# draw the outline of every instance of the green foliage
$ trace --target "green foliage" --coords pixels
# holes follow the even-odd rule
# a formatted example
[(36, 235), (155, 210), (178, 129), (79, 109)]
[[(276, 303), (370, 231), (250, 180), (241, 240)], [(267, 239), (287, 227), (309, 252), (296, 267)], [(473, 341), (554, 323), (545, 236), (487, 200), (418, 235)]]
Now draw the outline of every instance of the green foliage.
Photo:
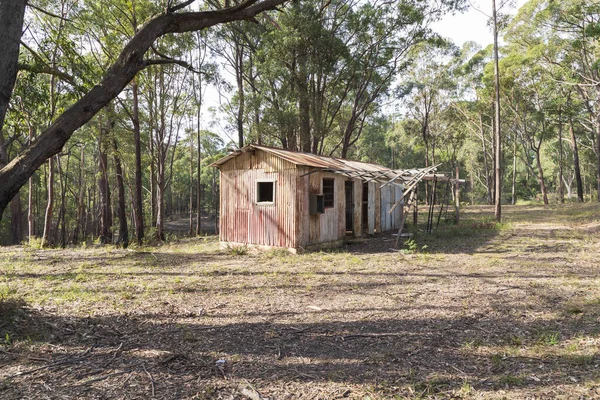
[[(208, 165), (226, 154), (226, 147), (235, 147), (204, 125), (234, 138), (241, 129), (246, 143), (255, 142), (378, 163), (393, 168), (413, 168), (440, 163), (439, 171), (455, 173), (457, 167), (467, 182), (460, 195), (476, 203), (490, 203), (493, 192), (493, 68), (490, 48), (467, 42), (460, 49), (429, 31), (430, 23), (465, 5), (464, 1), (429, 2), (410, 0), (383, 3), (309, 0), (289, 3), (280, 11), (258, 17), (260, 24), (244, 21), (203, 32), (164, 36), (145, 57), (170, 63), (150, 66), (136, 77), (142, 152), (143, 215), (149, 238), (156, 238), (156, 198), (159, 170), (164, 176), (163, 206), (169, 219), (189, 213), (190, 189), (194, 208), (199, 195), (203, 214), (216, 219), (219, 199), (218, 171)], [(598, 163), (596, 122), (600, 111), (598, 79), (600, 60), (600, 5), (584, 0), (530, 0), (503, 29), (504, 41), (500, 71), (502, 106), (503, 201), (543, 202), (543, 186), (555, 202), (562, 186), (573, 197), (576, 183), (574, 163), (578, 155), (587, 198), (593, 198)], [(54, 1), (40, 0), (27, 15), (19, 73), (2, 133), (8, 159), (13, 159), (64, 110), (95, 85), (123, 48), (146, 21), (164, 12), (165, 3), (150, 0)], [(132, 199), (135, 187), (133, 91), (130, 87), (75, 134), (55, 160), (56, 170), (53, 236), (68, 243), (91, 243), (98, 238), (100, 147), (107, 155), (111, 210), (116, 211), (116, 156), (123, 164), (128, 222), (133, 225)], [(44, 166), (32, 177), (34, 234), (42, 234), (48, 187), (48, 166)], [(202, 105), (208, 84), (216, 87), (228, 99), (221, 104), (227, 120), (205, 124)], [(22, 216), (10, 209), (0, 223), (0, 243), (20, 241), (9, 237), (12, 221), (24, 223), (28, 187), (20, 192)], [(170, 62), (175, 59), (190, 64), (188, 70)], [(27, 245), (35, 249), (39, 242), (35, 238)], [(202, 152), (198, 173), (196, 154)], [(579, 147), (576, 155), (571, 130)], [(196, 181), (200, 181), (200, 193), (195, 192)], [(112, 221), (115, 234), (119, 223)]]

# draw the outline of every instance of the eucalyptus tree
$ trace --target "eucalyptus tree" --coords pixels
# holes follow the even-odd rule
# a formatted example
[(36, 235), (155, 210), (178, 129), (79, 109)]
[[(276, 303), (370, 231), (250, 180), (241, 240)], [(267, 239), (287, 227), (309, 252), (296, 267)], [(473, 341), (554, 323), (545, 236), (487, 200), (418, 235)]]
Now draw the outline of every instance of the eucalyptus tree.
[[(194, 12), (182, 12), (181, 10), (193, 2), (188, 0), (180, 4), (169, 4), (162, 12), (149, 20), (125, 45), (118, 58), (95, 85), (63, 111), (36, 139), (5, 166), (0, 169), (0, 216), (9, 202), (28, 179), (46, 160), (59, 152), (75, 131), (87, 122), (122, 91), (131, 81), (139, 71), (152, 64), (165, 63), (164, 59), (148, 57), (147, 53), (158, 38), (166, 35), (200, 30), (216, 25), (242, 19), (247, 20), (267, 10), (273, 9), (283, 4), (286, 0), (247, 0), (236, 5), (219, 10)], [(0, 4), (0, 20), (7, 22), (8, 29), (4, 30), (0, 47), (0, 51), (3, 55), (3, 67), (0, 71), (0, 113), (2, 130), (4, 114), (11, 97), (18, 64), (18, 52), (22, 30), (22, 23), (26, 2), (22, 1), (2, 0)]]
[(513, 29), (521, 32), (521, 37), (528, 35), (530, 41), (547, 64), (552, 66), (560, 71), (559, 83), (575, 88), (588, 117), (581, 121), (583, 126), (596, 136), (592, 140), (596, 157), (597, 190), (600, 195), (600, 70), (597, 61), (600, 57), (600, 5), (599, 1), (575, 0), (531, 0), (522, 7), (513, 24)]
[(336, 154), (346, 157), (359, 140), (364, 128), (380, 111), (380, 104), (387, 96), (398, 73), (403, 72), (412, 61), (409, 52), (417, 44), (432, 38), (428, 24), (443, 13), (458, 8), (462, 2), (445, 1), (434, 4), (410, 0), (391, 2), (375, 2), (367, 3), (344, 0), (327, 1), (313, 0), (293, 4), (287, 13), (279, 15), (258, 49), (256, 59), (264, 97), (261, 130), (287, 148), (317, 153)]
[(402, 96), (404, 97), (407, 116), (415, 120), (418, 125), (418, 133), (425, 146), (425, 168), (436, 163), (436, 148), (439, 142), (445, 138), (441, 137), (444, 133), (439, 127), (442, 116), (446, 109), (450, 106), (451, 94), (455, 87), (455, 83), (450, 75), (449, 60), (449, 47), (442, 48), (435, 46), (422, 46), (415, 50), (419, 53), (415, 60), (405, 81)]
[[(141, 27), (144, 22), (161, 11), (160, 5), (150, 0), (138, 0), (134, 1), (120, 0), (111, 0), (100, 3), (93, 1), (85, 1), (86, 6), (82, 16), (78, 21), (79, 25), (93, 26), (94, 29), (82, 29), (82, 35), (88, 44), (100, 70), (98, 74), (102, 75), (111, 64), (115, 62), (123, 42), (131, 40)], [(124, 112), (130, 121), (128, 130), (133, 133), (134, 153), (134, 185), (132, 205), (133, 209), (136, 241), (141, 246), (144, 235), (142, 144), (141, 121), (139, 99), (139, 77), (135, 76), (130, 83), (130, 90), (125, 91), (118, 99), (118, 103), (114, 105)], [(126, 244), (126, 239), (123, 233), (128, 232), (124, 207), (119, 206), (120, 233), (117, 242)], [(117, 140), (122, 143), (127, 139), (127, 135), (122, 135), (119, 139), (115, 138), (112, 144), (114, 156), (115, 169), (118, 170), (123, 156), (115, 149), (118, 145)], [(117, 170), (116, 175), (120, 204), (124, 189), (123, 176)]]
[[(549, 83), (543, 80), (544, 70), (537, 65), (535, 61), (524, 56), (517, 49), (515, 54), (507, 55), (502, 64), (506, 74), (506, 79), (503, 79), (503, 90), (506, 94), (506, 102), (515, 117), (515, 123), (511, 128), (517, 132), (522, 144), (525, 156), (526, 165), (530, 166), (531, 170), (537, 177), (544, 204), (549, 204), (546, 182), (544, 178), (544, 172), (541, 160), (543, 145), (555, 135), (555, 127), (550, 117), (553, 95), (553, 89)], [(535, 170), (528, 161), (532, 153), (535, 161)]]
[[(491, 47), (481, 48), (475, 42), (466, 42), (453, 62), (452, 76), (456, 83), (457, 101), (452, 101), (451, 106), (455, 110), (455, 115), (461, 122), (468, 135), (467, 139), (472, 142), (466, 148), (470, 155), (469, 168), (473, 183), (477, 181), (485, 190), (485, 196), (487, 204), (493, 204), (493, 167), (494, 163), (493, 130), (492, 98), (486, 86), (487, 82), (484, 78), (486, 67), (491, 59)], [(474, 183), (472, 189), (475, 190)]]

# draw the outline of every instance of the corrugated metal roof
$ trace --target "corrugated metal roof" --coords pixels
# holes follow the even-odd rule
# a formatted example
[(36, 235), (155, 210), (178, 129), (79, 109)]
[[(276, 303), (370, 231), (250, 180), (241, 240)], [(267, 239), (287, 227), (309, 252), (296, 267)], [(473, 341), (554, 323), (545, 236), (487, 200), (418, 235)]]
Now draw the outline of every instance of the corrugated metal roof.
[[(215, 167), (219, 167), (230, 160), (248, 151), (259, 150), (273, 154), (296, 165), (312, 167), (332, 172), (339, 173), (351, 177), (376, 181), (395, 181), (408, 182), (417, 175), (422, 175), (423, 169), (399, 170), (393, 170), (377, 164), (324, 156), (308, 153), (298, 152), (265, 146), (250, 144), (212, 163), (211, 166)], [(429, 167), (427, 172), (434, 172), (436, 169)]]
[(211, 166), (219, 166), (245, 152), (258, 149), (278, 156), (294, 164), (319, 168), (330, 169), (346, 169), (349, 167), (351, 169), (386, 170), (386, 168), (379, 165), (347, 160), (331, 157), (317, 155), (310, 153), (306, 153), (259, 145), (250, 144), (214, 162)]

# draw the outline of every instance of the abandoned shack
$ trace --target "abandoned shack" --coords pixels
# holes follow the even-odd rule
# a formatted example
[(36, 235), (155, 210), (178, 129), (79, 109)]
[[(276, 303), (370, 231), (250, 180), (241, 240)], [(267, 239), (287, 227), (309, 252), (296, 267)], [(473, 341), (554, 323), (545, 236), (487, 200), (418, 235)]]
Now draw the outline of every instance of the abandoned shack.
[(220, 240), (223, 246), (251, 245), (264, 248), (281, 247), (292, 251), (313, 250), (341, 245), (347, 237), (358, 237), (399, 228), (404, 221), (402, 217), (403, 207), (398, 206), (419, 181), (436, 169), (392, 170), (380, 165), (297, 152), (258, 145), (248, 145), (216, 161), (211, 165), (220, 169)]

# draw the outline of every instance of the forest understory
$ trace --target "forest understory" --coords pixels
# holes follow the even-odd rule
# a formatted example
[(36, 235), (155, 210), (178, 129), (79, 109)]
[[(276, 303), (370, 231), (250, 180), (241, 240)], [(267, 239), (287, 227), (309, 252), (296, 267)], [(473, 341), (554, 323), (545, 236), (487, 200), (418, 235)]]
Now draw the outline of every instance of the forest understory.
[(600, 294), (600, 205), (590, 203), (550, 206), (505, 206), (505, 223), (495, 224), (491, 205), (466, 208), (460, 225), (442, 225), (430, 236), (419, 231), (400, 251), (392, 251), (394, 237), (385, 234), (335, 251), (292, 255), (279, 250), (252, 255), (243, 248), (220, 250), (216, 237), (185, 239), (161, 246), (122, 250), (110, 246), (45, 250), (19, 246), (0, 248), (0, 397), (4, 399), (323, 399), (346, 398), (373, 399), (406, 398), (600, 398)]

